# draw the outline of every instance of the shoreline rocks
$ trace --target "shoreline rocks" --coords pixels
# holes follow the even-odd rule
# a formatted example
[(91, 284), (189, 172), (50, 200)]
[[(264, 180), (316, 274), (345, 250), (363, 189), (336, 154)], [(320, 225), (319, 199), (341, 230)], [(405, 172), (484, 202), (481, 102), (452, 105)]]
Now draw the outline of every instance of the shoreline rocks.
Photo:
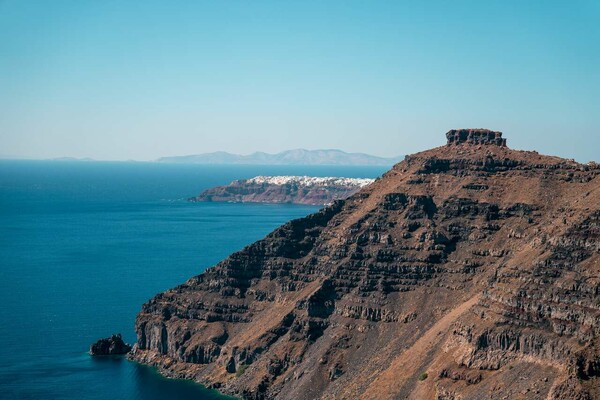
[(89, 354), (93, 356), (116, 355), (123, 355), (131, 352), (132, 346), (124, 342), (120, 333), (111, 335), (113, 336), (101, 339), (94, 343), (90, 347)]

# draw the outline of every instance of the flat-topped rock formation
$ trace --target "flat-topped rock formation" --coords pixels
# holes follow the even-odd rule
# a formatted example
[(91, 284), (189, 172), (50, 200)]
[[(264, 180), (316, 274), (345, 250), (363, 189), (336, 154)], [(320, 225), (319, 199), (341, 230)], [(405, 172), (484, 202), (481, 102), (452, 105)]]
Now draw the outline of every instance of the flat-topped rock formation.
[(457, 130), (451, 130), (446, 135), (448, 141), (448, 145), (472, 144), (479, 145), (493, 145), (505, 147), (507, 143), (505, 139), (502, 138), (502, 133), (485, 129), (461, 129)]
[(199, 195), (188, 200), (198, 202), (210, 201), (225, 202), (285, 203), (316, 205), (323, 205), (330, 204), (334, 201), (347, 198), (368, 184), (372, 183), (375, 179), (357, 178), (323, 177), (293, 176), (259, 176), (244, 180), (237, 180), (226, 186), (220, 186), (206, 190)]
[(479, 130), (448, 131), (448, 145), (409, 156), (376, 181), (345, 200), (337, 201), (312, 215), (288, 223), (174, 289), (159, 294), (144, 305), (136, 321), (138, 340), (130, 356), (135, 360), (157, 366), (164, 375), (191, 379), (244, 399), (503, 399), (576, 400), (600, 398), (600, 166), (510, 149), (498, 132)]

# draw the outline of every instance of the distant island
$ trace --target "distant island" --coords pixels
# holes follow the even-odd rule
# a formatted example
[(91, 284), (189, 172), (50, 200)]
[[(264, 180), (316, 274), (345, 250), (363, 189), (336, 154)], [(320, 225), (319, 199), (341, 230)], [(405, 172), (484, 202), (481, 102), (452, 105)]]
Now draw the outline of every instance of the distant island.
[(288, 203), (314, 205), (323, 205), (330, 204), (334, 201), (347, 198), (375, 180), (373, 179), (359, 178), (290, 176), (259, 176), (249, 179), (237, 180), (225, 186), (220, 186), (206, 190), (199, 195), (188, 200), (195, 202), (243, 202), (266, 203)]
[(66, 157), (58, 157), (50, 159), (52, 161), (70, 161), (68, 162), (75, 161), (82, 161), (86, 162), (97, 161), (92, 158), (86, 157), (82, 158), (72, 157), (64, 156)]
[(312, 150), (298, 149), (293, 149), (274, 154), (262, 152), (257, 152), (247, 155), (234, 154), (223, 151), (193, 155), (164, 157), (158, 159), (157, 162), (166, 163), (218, 164), (243, 164), (266, 165), (350, 165), (373, 166), (391, 166), (402, 160), (402, 156), (387, 158), (379, 157), (362, 153), (347, 153), (343, 151), (335, 149)]

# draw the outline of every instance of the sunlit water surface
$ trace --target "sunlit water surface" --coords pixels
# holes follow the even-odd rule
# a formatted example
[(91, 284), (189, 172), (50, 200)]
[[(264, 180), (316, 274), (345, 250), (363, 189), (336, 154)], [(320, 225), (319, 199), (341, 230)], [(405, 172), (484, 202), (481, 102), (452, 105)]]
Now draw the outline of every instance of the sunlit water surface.
[(380, 176), (387, 168), (375, 167), (226, 166), (172, 165), (166, 164), (46, 161), (0, 161), (0, 332), (0, 397), (10, 399), (209, 399), (223, 398), (219, 394), (190, 382), (163, 378), (151, 368), (128, 361), (121, 357), (93, 358), (86, 354), (91, 342), (119, 331), (129, 343), (135, 342), (134, 321), (141, 305), (155, 294), (181, 283), (235, 251), (258, 239), (288, 220), (304, 216), (319, 209), (313, 206), (215, 203), (190, 203), (185, 200), (206, 188), (257, 175), (294, 175), (372, 177)]

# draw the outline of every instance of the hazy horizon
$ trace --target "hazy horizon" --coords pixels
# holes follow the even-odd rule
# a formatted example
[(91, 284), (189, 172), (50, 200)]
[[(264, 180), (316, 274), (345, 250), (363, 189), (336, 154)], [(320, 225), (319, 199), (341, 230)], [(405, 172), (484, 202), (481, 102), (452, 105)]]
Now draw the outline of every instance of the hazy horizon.
[(393, 1), (222, 2), (0, 1), (0, 158), (48, 159), (64, 157), (149, 161), (163, 157), (224, 151), (237, 154), (274, 153), (296, 148), (317, 149), (331, 148), (386, 157), (408, 154), (445, 144), (444, 132), (457, 128), (487, 128), (504, 132), (510, 148), (532, 150), (585, 162), (600, 159), (600, 47), (600, 3), (588, 0), (569, 2), (449, 2), (408, 3)]
[(75, 157), (66, 155), (57, 157), (46, 158), (16, 157), (9, 155), (0, 154), (0, 160), (40, 160), (44, 161), (61, 160), (92, 161), (125, 161), (148, 162), (155, 162), (162, 159), (194, 156), (201, 155), (205, 155), (221, 153), (238, 156), (251, 156), (257, 154), (262, 154), (275, 155), (287, 152), (300, 151), (306, 151), (310, 152), (325, 151), (339, 152), (340, 151), (349, 155), (362, 155), (379, 158), (387, 158), (391, 159), (405, 156), (402, 154), (397, 154), (396, 156), (388, 157), (383, 157), (375, 154), (371, 154), (360, 152), (346, 152), (340, 149), (330, 148), (309, 149), (303, 148), (294, 148), (275, 153), (263, 152), (259, 150), (248, 153), (235, 153), (219, 150), (213, 152), (203, 153), (196, 153), (172, 155), (167, 155), (159, 157), (155, 159), (146, 160), (124, 159), (115, 159), (111, 160), (97, 159), (89, 157)]

